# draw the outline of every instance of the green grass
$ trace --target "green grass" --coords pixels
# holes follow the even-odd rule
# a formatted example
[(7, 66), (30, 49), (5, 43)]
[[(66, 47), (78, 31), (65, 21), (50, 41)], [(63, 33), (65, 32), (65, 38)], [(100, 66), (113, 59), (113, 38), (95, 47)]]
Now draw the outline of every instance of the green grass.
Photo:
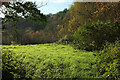
[[(19, 73), (17, 73), (18, 71), (16, 73), (16, 75), (14, 71), (13, 73), (15, 77), (18, 77), (18, 75), (24, 75), (24, 77), (29, 78), (29, 77), (33, 79), (40, 78), (94, 78), (98, 77), (98, 73), (95, 66), (93, 65), (96, 61), (96, 57), (92, 54), (94, 54), (93, 52), (89, 52), (76, 50), (69, 45), (64, 45), (52, 43), (51, 44), (47, 44), (31, 45), (6, 45), (2, 46), (3, 54), (6, 53), (10, 54), (8, 53), (11, 51), (13, 52), (11, 52), (12, 58), (15, 60), (10, 60), (11, 62), (10, 64), (14, 63), (13, 64), (15, 65), (11, 65), (17, 67), (14, 69), (18, 69)], [(24, 73), (24, 74), (20, 72), (22, 70), (26, 71)], [(20, 68), (17, 68), (20, 66), (24, 69), (19, 70)], [(7, 49), (10, 50), (10, 51), (6, 52)], [(20, 79), (20, 76), (19, 77)]]

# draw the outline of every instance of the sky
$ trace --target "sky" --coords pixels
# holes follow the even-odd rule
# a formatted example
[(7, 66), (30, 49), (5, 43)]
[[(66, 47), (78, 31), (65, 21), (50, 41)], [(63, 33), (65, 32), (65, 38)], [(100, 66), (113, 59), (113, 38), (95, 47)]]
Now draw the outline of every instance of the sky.
[[(70, 6), (72, 5), (73, 2), (73, 0), (26, 0), (26, 1), (32, 1), (32, 2), (36, 2), (37, 6), (40, 7), (39, 10), (41, 10), (41, 13), (43, 13), (43, 14), (49, 14), (49, 13), (55, 14), (56, 13), (60, 11), (63, 11), (66, 7), (67, 9), (70, 8)], [(0, 12), (0, 18), (3, 18), (4, 17), (4, 14), (3, 14)], [(42, 3), (44, 6), (40, 7)], [(4, 6), (3, 9), (4, 9)], [(47, 4), (46, 3), (47, 3)], [(46, 5), (45, 4), (46, 4)], [(1, 10), (1, 9), (0, 9)]]
[[(33, 1), (34, 2), (35, 1), (38, 6), (39, 7), (41, 6), (41, 3), (43, 3), (44, 6), (41, 7), (41, 8), (38, 9), (41, 10), (41, 13), (44, 13), (44, 14), (49, 14), (49, 13), (55, 14), (56, 13), (60, 11), (63, 11), (66, 7), (67, 9), (70, 8), (70, 6), (72, 5), (73, 2), (73, 0), (26, 0), (26, 1)], [(47, 4), (46, 4), (47, 3)], [(45, 4), (46, 4), (46, 5)]]

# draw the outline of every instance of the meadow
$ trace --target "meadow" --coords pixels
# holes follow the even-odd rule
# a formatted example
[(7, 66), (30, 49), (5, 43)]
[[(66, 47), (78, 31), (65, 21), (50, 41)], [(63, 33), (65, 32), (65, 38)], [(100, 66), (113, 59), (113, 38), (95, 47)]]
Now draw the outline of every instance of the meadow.
[(8, 76), (8, 77), (15, 78), (19, 78), (23, 79), (27, 78), (31, 79), (46, 78), (94, 78), (98, 77), (98, 73), (96, 68), (94, 64), (95, 64), (97, 58), (93, 55), (95, 54), (94, 52), (90, 52), (84, 51), (76, 50), (72, 47), (69, 45), (65, 45), (59, 44), (59, 45), (55, 43), (49, 43), (51, 44), (47, 44), (29, 45), (3, 45), (2, 48), (3, 69), (3, 76), (9, 75)]
[[(35, 3), (27, 1), (23, 2), (23, 0), (18, 1), (14, 3), (11, 2), (4, 6), (6, 9), (3, 8), (3, 14), (6, 16), (2, 20), (2, 74), (3, 80), (13, 80), (13, 78), (17, 80), (19, 79), (24, 80), (36, 80), (42, 78), (76, 78), (74, 79), (81, 78), (89, 79), (98, 78), (105, 78), (111, 80), (114, 78), (113, 80), (120, 80), (120, 13), (120, 2), (116, 3), (112, 2), (108, 3), (99, 2), (101, 3), (94, 2), (96, 3), (85, 2), (83, 3), (75, 1), (70, 6), (68, 9), (65, 9), (54, 14), (53, 13), (47, 14), (41, 13), (41, 9), (38, 9), (39, 6)], [(101, 79), (104, 80), (106, 79)]]

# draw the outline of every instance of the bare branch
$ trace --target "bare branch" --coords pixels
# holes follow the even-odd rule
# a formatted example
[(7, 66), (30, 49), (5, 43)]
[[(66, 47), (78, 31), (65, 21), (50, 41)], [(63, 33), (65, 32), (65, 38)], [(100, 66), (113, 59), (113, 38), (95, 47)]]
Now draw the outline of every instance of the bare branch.
[(48, 4), (48, 1), (46, 1), (45, 5), (42, 1), (39, 7), (36, 8), (40, 8)]

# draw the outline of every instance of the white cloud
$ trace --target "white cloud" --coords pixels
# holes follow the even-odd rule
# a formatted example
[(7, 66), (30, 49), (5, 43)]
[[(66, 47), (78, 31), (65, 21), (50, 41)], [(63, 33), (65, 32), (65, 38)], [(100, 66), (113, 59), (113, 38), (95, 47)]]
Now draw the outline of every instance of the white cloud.
[(5, 16), (3, 13), (5, 9), (5, 6), (4, 5), (0, 7), (0, 18), (4, 18)]

